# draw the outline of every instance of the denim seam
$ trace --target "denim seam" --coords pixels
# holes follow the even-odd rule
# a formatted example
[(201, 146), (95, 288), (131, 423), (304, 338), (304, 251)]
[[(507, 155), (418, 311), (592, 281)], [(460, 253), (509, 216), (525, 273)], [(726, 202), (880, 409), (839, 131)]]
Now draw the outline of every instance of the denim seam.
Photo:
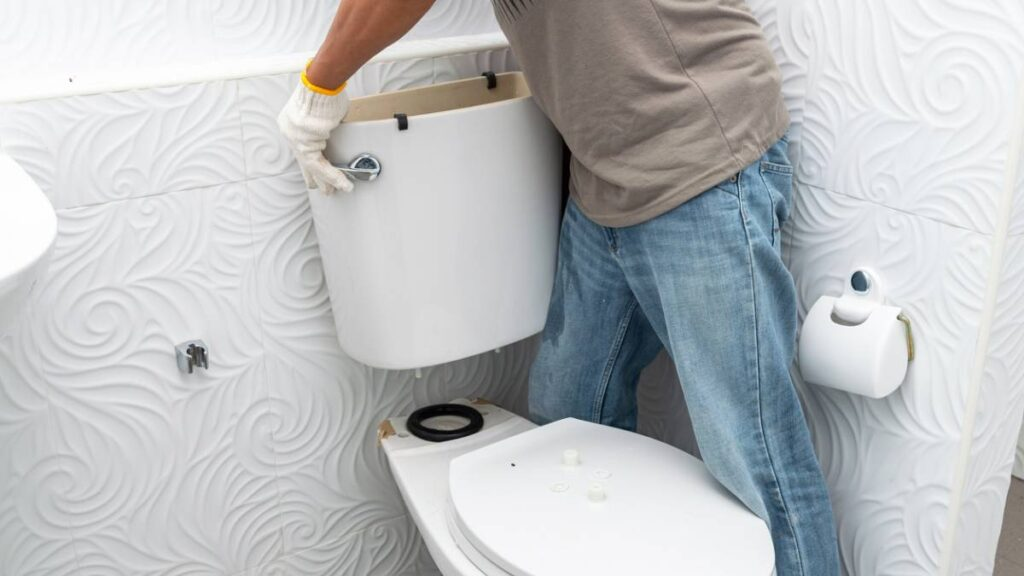
[(616, 336), (609, 354), (595, 398), (593, 408), (592, 420), (596, 422), (600, 422), (607, 390), (611, 377), (611, 375), (617, 362), (625, 336), (638, 304), (637, 300), (634, 298), (627, 309), (620, 321)]
[(765, 169), (763, 163), (759, 170), (759, 174), (761, 181), (764, 186), (770, 201), (770, 208), (772, 221), (771, 238), (771, 246), (776, 247), (777, 237), (781, 230), (781, 222), (778, 217), (777, 208), (777, 200), (771, 186), (765, 177)]
[(760, 168), (765, 171), (773, 172), (784, 175), (791, 176), (794, 174), (794, 169), (790, 166), (773, 162), (766, 160), (762, 160), (760, 163)]
[(757, 311), (756, 290), (754, 275), (754, 258), (752, 241), (746, 215), (746, 208), (743, 198), (743, 174), (741, 174), (737, 184), (743, 229), (746, 238), (751, 295), (751, 305), (753, 309), (755, 355), (754, 359), (755, 369), (754, 380), (756, 384), (758, 407), (757, 411), (759, 431), (774, 483), (786, 519), (786, 523), (797, 551), (796, 559), (802, 575), (806, 574), (803, 564), (801, 548), (781, 486), (768, 443), (763, 422), (763, 415), (760, 361), (760, 343)]

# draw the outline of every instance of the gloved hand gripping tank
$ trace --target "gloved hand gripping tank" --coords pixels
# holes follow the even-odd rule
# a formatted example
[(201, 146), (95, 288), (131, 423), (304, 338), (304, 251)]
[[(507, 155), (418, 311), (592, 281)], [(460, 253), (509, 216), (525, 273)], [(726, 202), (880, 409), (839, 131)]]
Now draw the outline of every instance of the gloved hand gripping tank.
[(352, 358), (372, 366), (390, 369), (418, 368), (453, 361), (504, 346), (539, 332), (543, 328), (554, 276), (561, 201), (561, 144), (557, 133), (533, 102), (522, 74), (509, 73), (354, 99), (345, 122), (335, 131), (326, 152), (333, 164), (345, 167), (362, 154), (370, 154), (380, 162), (380, 175), (372, 181), (356, 181), (355, 191), (328, 196), (311, 189), (310, 199), (340, 344)]

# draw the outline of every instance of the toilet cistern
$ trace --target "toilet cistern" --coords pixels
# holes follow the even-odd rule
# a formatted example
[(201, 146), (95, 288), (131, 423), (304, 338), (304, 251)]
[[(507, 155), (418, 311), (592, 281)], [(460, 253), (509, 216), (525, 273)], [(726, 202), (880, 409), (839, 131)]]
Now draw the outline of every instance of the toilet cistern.
[(542, 330), (553, 286), (561, 208), (562, 147), (558, 133), (532, 100), (528, 85), (518, 72), (444, 83), (353, 99), (345, 120), (334, 132), (324, 154), (357, 182), (352, 192), (327, 196), (313, 189), (309, 197), (325, 277), (340, 344), (348, 356), (366, 365), (391, 370), (417, 370), (481, 354), (526, 339)]

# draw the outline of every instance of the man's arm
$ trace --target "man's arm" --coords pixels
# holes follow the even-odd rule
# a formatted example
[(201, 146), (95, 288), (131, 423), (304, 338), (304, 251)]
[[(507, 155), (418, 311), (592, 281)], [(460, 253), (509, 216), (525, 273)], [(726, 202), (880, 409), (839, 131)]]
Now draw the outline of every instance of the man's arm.
[(342, 0), (327, 36), (307, 71), (307, 79), (315, 85), (327, 89), (335, 89), (343, 84), (365, 63), (385, 48), (395, 42), (410, 30), (434, 4), (435, 0)]
[(346, 116), (349, 106), (348, 96), (343, 90), (345, 82), (367, 61), (408, 32), (433, 4), (435, 0), (342, 0), (328, 35), (314, 59), (302, 74), (300, 82), (278, 117), (278, 126), (293, 152), (308, 188), (317, 188), (327, 195), (337, 191), (350, 192), (354, 188), (351, 180), (340, 170), (330, 164), (323, 154), (330, 134)]

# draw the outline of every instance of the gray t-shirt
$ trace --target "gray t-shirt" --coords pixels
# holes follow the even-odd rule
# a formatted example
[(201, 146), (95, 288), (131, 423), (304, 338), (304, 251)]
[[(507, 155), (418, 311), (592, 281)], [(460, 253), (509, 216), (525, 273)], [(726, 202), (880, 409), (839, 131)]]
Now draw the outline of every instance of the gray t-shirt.
[(781, 96), (781, 76), (760, 26), (743, 0), (492, 0), (498, 19), (538, 103), (562, 134), (572, 154), (570, 186), (574, 199), (588, 217), (605, 226), (620, 227), (636, 224), (663, 214), (742, 170), (757, 159), (784, 134), (790, 121)]

